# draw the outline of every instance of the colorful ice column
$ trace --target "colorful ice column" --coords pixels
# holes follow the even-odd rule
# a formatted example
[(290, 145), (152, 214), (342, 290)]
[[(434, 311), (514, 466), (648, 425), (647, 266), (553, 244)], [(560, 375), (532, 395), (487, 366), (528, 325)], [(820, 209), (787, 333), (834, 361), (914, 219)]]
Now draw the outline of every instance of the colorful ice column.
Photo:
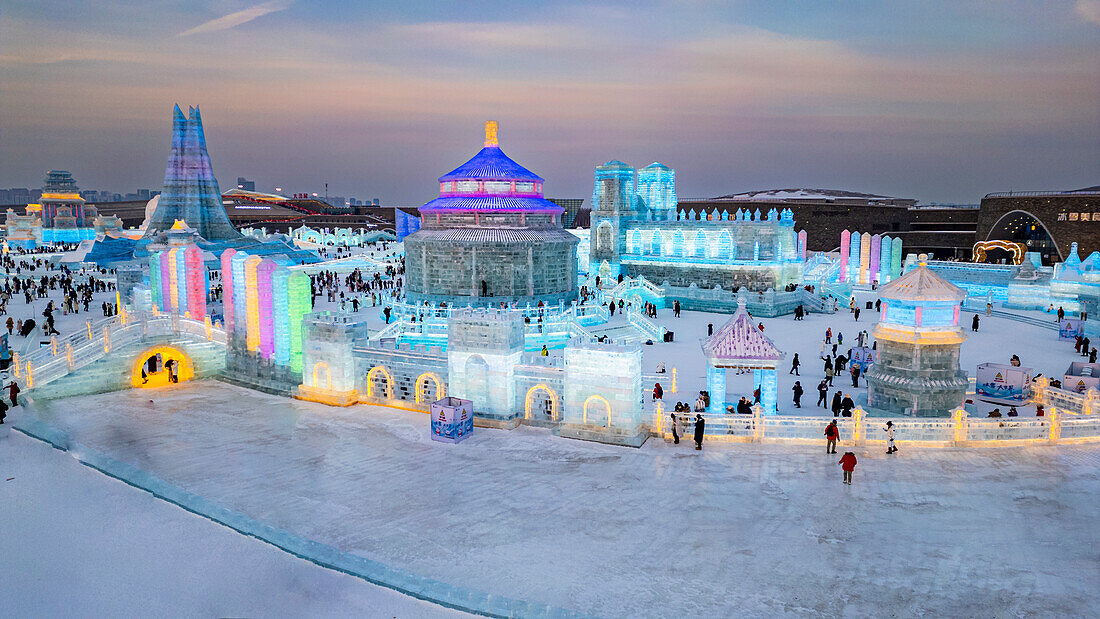
[(879, 273), (880, 268), (881, 236), (876, 234), (871, 237), (869, 264), (869, 281), (881, 280)]
[(289, 269), (284, 266), (280, 266), (271, 274), (271, 283), (274, 324), (274, 360), (276, 364), (283, 366), (289, 365), (290, 355), (289, 309), (288, 294), (288, 279), (290, 275)]
[(235, 249), (230, 248), (223, 252), (220, 259), (221, 267), (222, 294), (223, 308), (223, 325), (227, 334), (232, 335), (234, 327), (233, 283), (232, 270), (232, 256), (237, 253)]
[(189, 244), (184, 251), (184, 259), (186, 266), (187, 307), (191, 318), (201, 320), (206, 316), (206, 272), (203, 262), (203, 251), (194, 244)]
[(231, 258), (231, 271), (233, 282), (233, 295), (232, 302), (234, 307), (235, 321), (233, 336), (239, 342), (245, 342), (247, 335), (247, 322), (245, 262), (249, 257), (247, 253), (239, 251)]
[(806, 230), (801, 230), (798, 234), (798, 254), (801, 260), (805, 261), (807, 250), (807, 234)]
[(851, 283), (859, 283), (859, 267), (861, 243), (863, 239), (863, 235), (858, 232), (853, 232), (851, 236), (851, 243), (848, 264), (848, 281)]
[(886, 283), (893, 280), (890, 266), (892, 257), (891, 248), (892, 238), (888, 236), (884, 236), (881, 242), (879, 268), (879, 279), (880, 283)]
[(277, 266), (271, 259), (263, 259), (257, 267), (257, 288), (259, 307), (259, 317), (260, 335), (259, 352), (263, 358), (270, 359), (274, 352), (274, 328), (272, 274)]
[(302, 344), (303, 340), (302, 325), (304, 316), (312, 311), (312, 293), (310, 276), (300, 271), (294, 271), (287, 280), (288, 315), (288, 322), (290, 349), (290, 364), (293, 371), (298, 372), (302, 371)]
[(844, 230), (841, 235), (840, 256), (840, 269), (839, 282), (847, 282), (847, 265), (849, 257), (851, 238), (851, 232), (848, 230)]
[(163, 303), (160, 278), (160, 253), (154, 253), (149, 256), (149, 265), (150, 279), (149, 286), (152, 298), (152, 302), (158, 309), (163, 308)]
[(177, 255), (180, 248), (173, 248), (167, 252), (169, 276), (169, 293), (171, 306), (171, 310), (175, 313), (180, 313), (180, 282), (182, 270), (177, 268)]
[(173, 263), (172, 267), (176, 275), (176, 285), (174, 305), (175, 313), (183, 316), (188, 310), (187, 277), (185, 255), (185, 249), (181, 247), (172, 249), (172, 259)]
[(901, 238), (895, 238), (891, 245), (892, 256), (891, 265), (891, 270), (892, 278), (895, 279), (901, 276), (903, 249), (903, 243)]
[(860, 235), (859, 271), (860, 275), (859, 279), (859, 283), (864, 284), (869, 284), (869, 270), (871, 239), (867, 232)]
[(173, 298), (171, 292), (171, 272), (169, 258), (169, 252), (168, 251), (158, 252), (161, 287), (162, 303), (162, 310), (166, 312), (172, 311)]
[(246, 259), (244, 264), (245, 276), (245, 287), (246, 309), (245, 311), (247, 328), (246, 339), (246, 349), (251, 352), (258, 352), (260, 345), (260, 310), (258, 284), (258, 274), (257, 270), (263, 258), (254, 255)]

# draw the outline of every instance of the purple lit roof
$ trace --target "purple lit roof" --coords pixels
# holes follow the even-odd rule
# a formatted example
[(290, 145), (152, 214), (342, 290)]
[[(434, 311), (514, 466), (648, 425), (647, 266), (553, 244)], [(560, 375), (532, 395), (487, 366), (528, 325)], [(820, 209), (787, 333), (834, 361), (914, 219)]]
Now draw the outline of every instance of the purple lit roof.
[(438, 178), (440, 182), (455, 180), (509, 180), (543, 182), (542, 178), (517, 163), (503, 153), (499, 146), (486, 146), (467, 162), (445, 175)]
[(563, 212), (562, 207), (542, 198), (534, 197), (482, 196), (448, 196), (437, 198), (419, 208), (420, 212), (441, 211), (475, 211), (530, 212), (534, 211), (547, 212)]

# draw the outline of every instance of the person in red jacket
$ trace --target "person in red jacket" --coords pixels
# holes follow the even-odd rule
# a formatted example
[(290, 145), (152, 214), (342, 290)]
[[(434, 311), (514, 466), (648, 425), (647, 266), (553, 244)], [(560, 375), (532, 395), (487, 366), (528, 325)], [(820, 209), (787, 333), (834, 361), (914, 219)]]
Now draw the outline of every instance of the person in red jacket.
[(842, 466), (843, 474), (843, 482), (846, 484), (851, 485), (852, 481), (852, 473), (857, 463), (856, 457), (854, 453), (849, 451), (844, 454), (838, 463)]
[(836, 443), (839, 437), (839, 433), (836, 420), (832, 420), (826, 428), (824, 434), (827, 440), (827, 453), (836, 454)]

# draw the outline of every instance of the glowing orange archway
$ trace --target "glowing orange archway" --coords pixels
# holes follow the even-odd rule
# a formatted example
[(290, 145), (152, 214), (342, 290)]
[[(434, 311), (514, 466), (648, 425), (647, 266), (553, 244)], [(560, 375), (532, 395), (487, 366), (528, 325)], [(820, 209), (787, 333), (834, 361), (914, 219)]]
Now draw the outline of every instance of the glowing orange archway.
[(525, 398), (525, 419), (531, 419), (531, 411), (534, 395), (540, 390), (545, 392), (549, 397), (551, 411), (551, 420), (559, 420), (558, 400), (557, 395), (549, 386), (540, 383), (530, 388), (527, 392)]
[[(319, 388), (332, 389), (331, 371), (327, 363), (323, 362), (316, 362), (312, 370), (313, 380), (313, 386)], [(319, 379), (321, 370), (324, 371), (325, 382), (324, 386)]]
[(433, 372), (428, 372), (419, 376), (415, 384), (415, 402), (419, 404), (424, 402), (425, 389), (429, 380), (433, 381), (435, 388), (435, 398), (440, 399), (446, 397), (445, 386), (439, 376)]
[(991, 249), (1000, 249), (1012, 252), (1012, 259), (1014, 264), (1018, 265), (1022, 263), (1027, 249), (1026, 244), (1001, 240), (988, 240), (976, 242), (973, 247), (974, 261), (980, 263), (985, 261), (987, 251)]
[[(194, 379), (194, 366), (190, 356), (181, 349), (171, 346), (155, 346), (144, 351), (137, 356), (132, 367), (131, 376), (132, 386), (136, 388), (150, 388), (161, 387), (171, 384), (170, 373), (166, 367), (169, 361), (175, 361), (177, 382), (185, 382)], [(143, 377), (143, 370), (148, 359), (159, 354), (162, 360), (156, 372), (148, 373)]]
[(389, 371), (383, 366), (379, 365), (372, 368), (368, 371), (366, 378), (367, 385), (366, 386), (368, 397), (381, 397), (375, 391), (373, 381), (376, 374), (381, 373), (386, 379), (384, 398), (389, 399), (393, 399), (393, 378)]

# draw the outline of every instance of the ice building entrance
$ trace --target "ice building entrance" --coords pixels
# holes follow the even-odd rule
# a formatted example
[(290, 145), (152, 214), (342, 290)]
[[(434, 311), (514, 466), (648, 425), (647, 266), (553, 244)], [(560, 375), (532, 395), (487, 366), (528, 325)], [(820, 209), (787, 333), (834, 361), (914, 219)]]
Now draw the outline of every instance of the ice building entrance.
[(709, 414), (726, 414), (726, 372), (731, 369), (740, 371), (751, 370), (753, 374), (753, 389), (759, 391), (759, 401), (766, 413), (775, 413), (777, 409), (777, 381), (776, 370), (778, 363), (784, 356), (753, 322), (752, 317), (747, 313), (745, 295), (738, 295), (738, 310), (727, 323), (702, 342), (702, 348), (707, 360), (707, 387), (710, 397)]
[(194, 378), (194, 364), (190, 357), (183, 351), (173, 346), (158, 346), (147, 349), (138, 355), (131, 373), (133, 386), (137, 388), (153, 388), (188, 381)]

